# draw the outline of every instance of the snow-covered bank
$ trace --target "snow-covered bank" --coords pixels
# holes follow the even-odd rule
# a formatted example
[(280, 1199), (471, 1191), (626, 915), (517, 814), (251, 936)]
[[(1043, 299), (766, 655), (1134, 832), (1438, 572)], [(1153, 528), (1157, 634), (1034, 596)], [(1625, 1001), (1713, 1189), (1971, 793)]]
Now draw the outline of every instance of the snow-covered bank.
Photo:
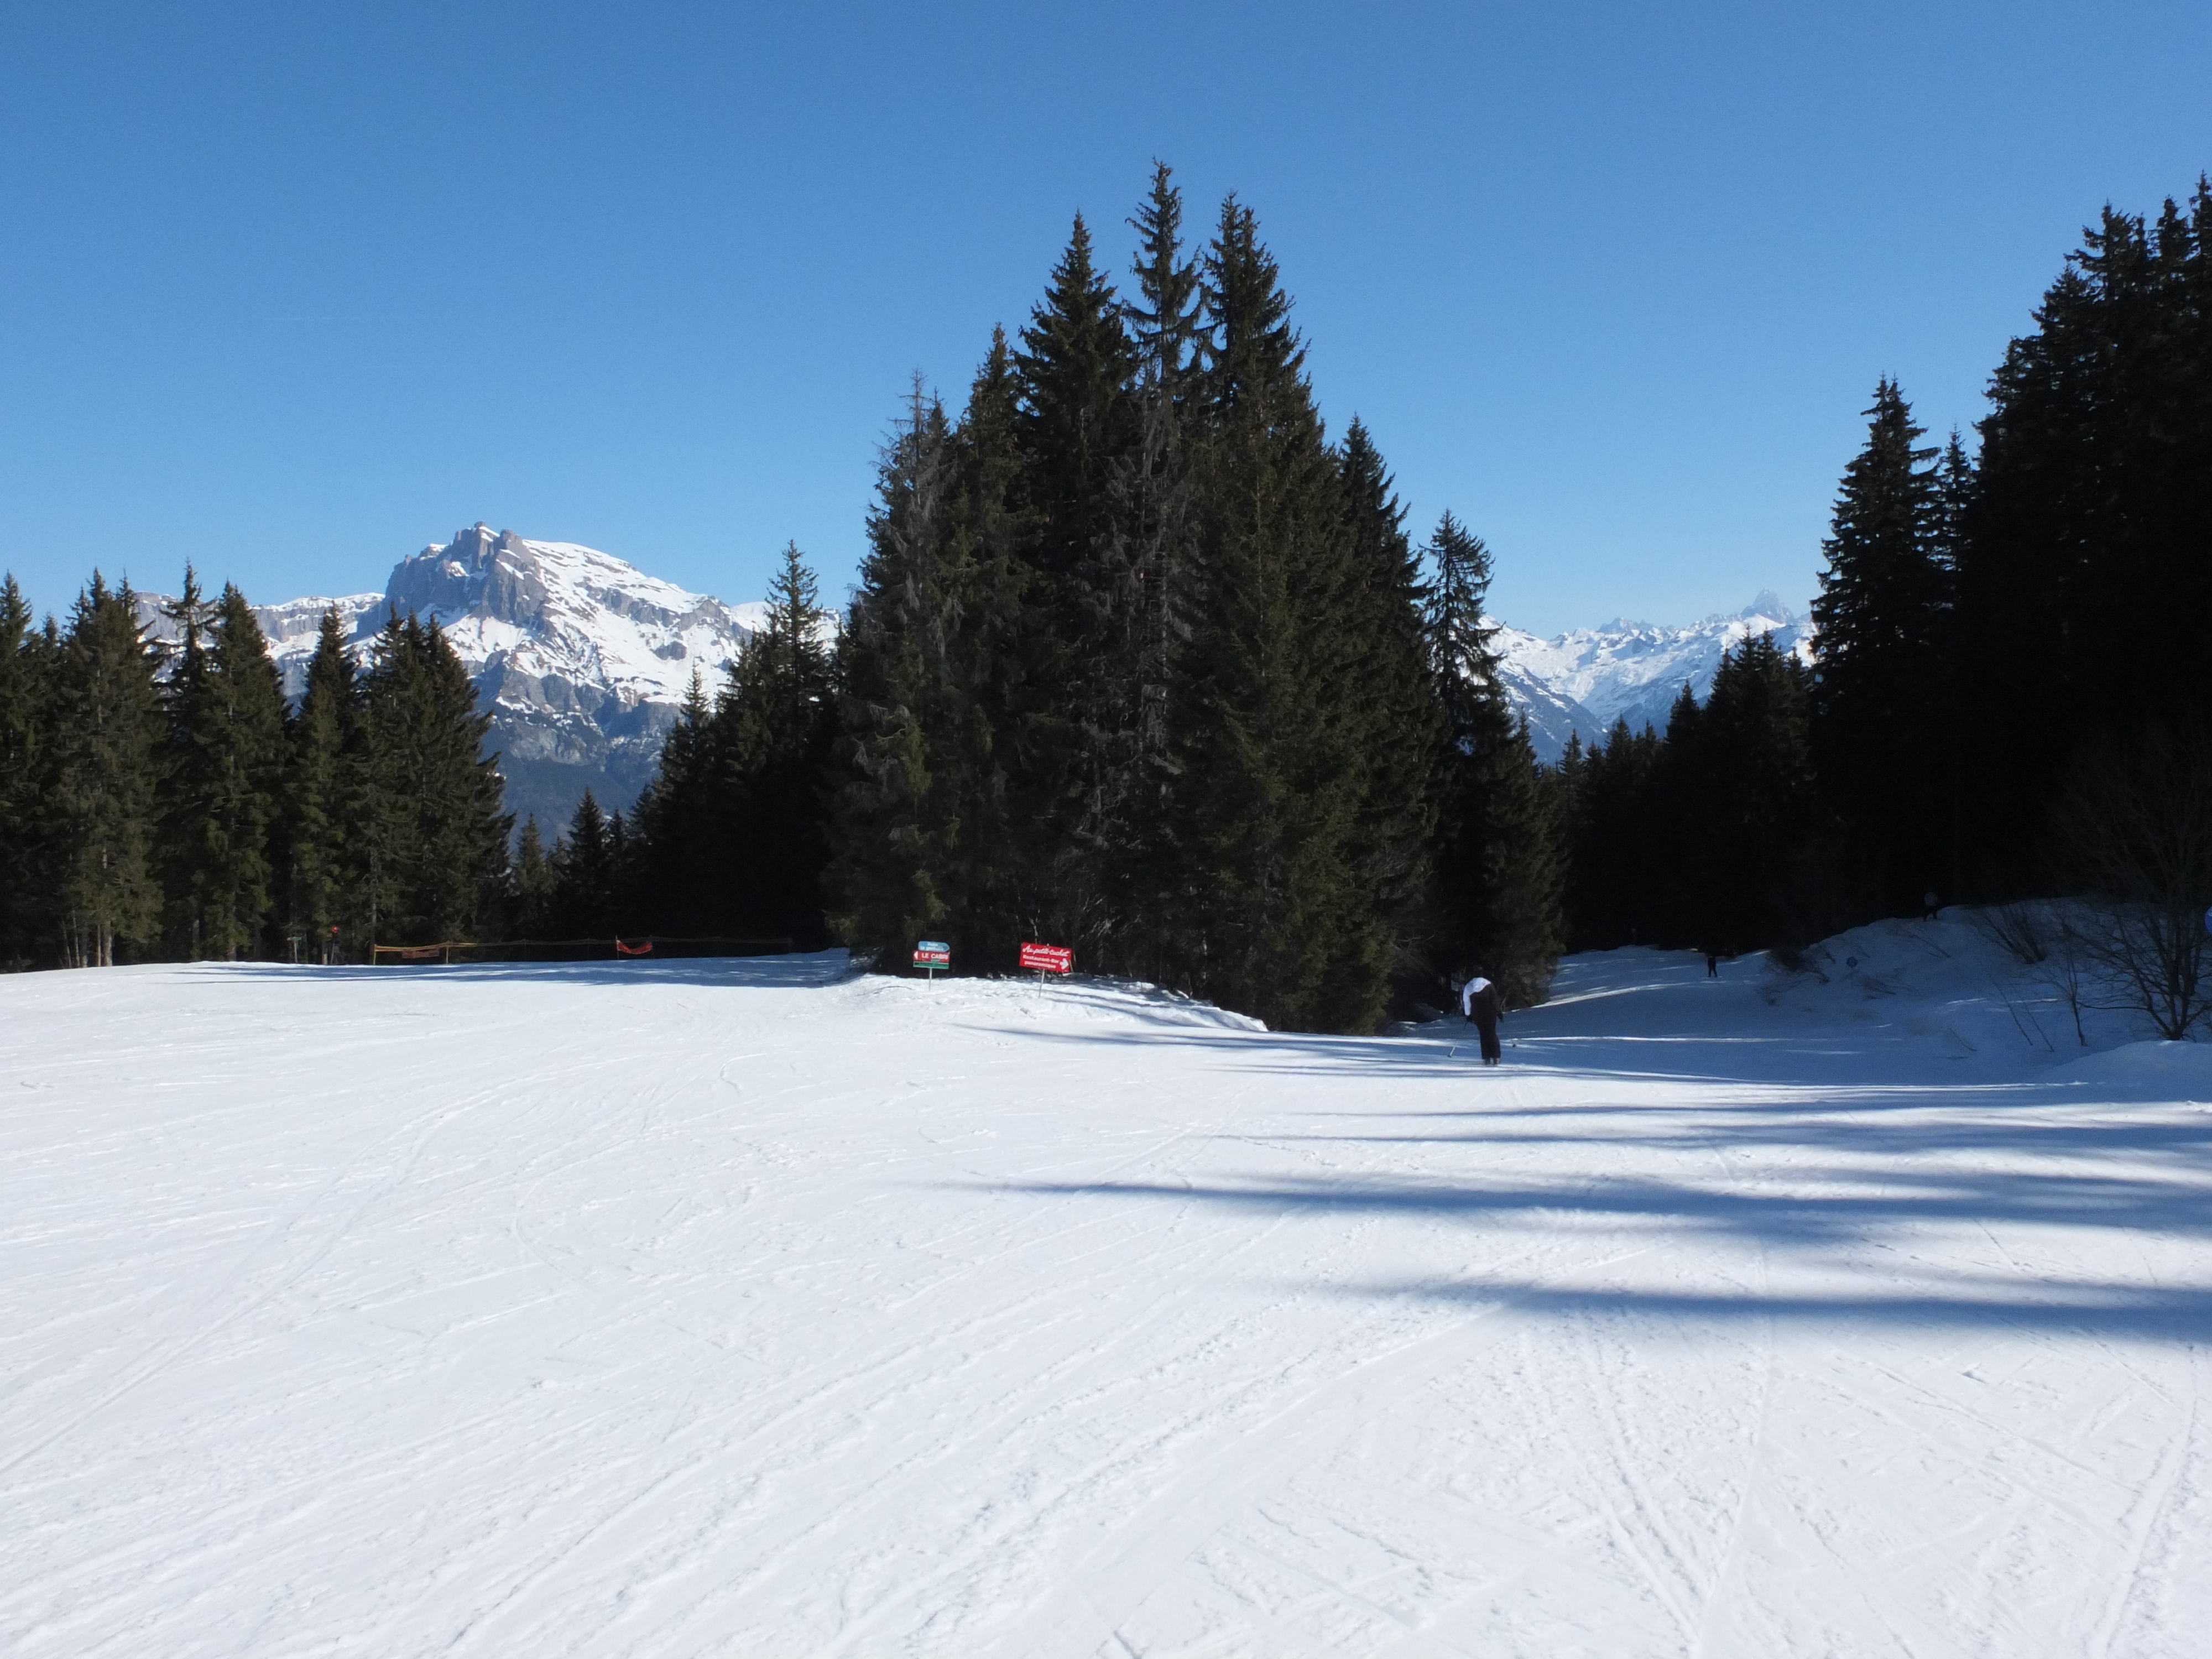
[(1510, 1019), (1506, 1067), (1485, 1073), (1455, 1028), (1405, 1040), (1296, 1037), (1130, 987), (851, 980), (837, 957), (393, 971), (157, 967), (0, 981), (0, 1648), (46, 1654), (1440, 1655), (2192, 1654), (2212, 1613), (2212, 1425), (2198, 1419), (2212, 1321), (2212, 1080), (2186, 1052), (2037, 1048), (1944, 925), (1890, 924), (1826, 982), (1632, 951), (1569, 962), (1553, 1005)]

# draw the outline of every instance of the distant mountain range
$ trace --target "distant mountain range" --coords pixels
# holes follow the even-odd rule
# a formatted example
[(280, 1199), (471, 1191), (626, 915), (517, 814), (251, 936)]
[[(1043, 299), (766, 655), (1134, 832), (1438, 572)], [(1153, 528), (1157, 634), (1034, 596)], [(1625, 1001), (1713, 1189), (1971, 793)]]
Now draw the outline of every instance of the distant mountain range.
[(1663, 732), (1670, 707), (1686, 683), (1702, 702), (1724, 653), (1747, 638), (1770, 631), (1778, 647), (1809, 657), (1812, 627), (1769, 590), (1738, 613), (1715, 615), (1685, 627), (1666, 627), (1623, 619), (1546, 639), (1507, 626), (1496, 635), (1507, 690), (1528, 717), (1532, 738), (1540, 759), (1557, 761), (1572, 732), (1579, 732), (1585, 745), (1601, 740), (1621, 718), (1635, 731), (1649, 723)]
[[(746, 639), (766, 622), (764, 602), (727, 604), (647, 575), (613, 556), (574, 544), (531, 540), (480, 523), (398, 562), (382, 592), (301, 599), (256, 608), (291, 696), (301, 692), (323, 611), (335, 605), (356, 647), (368, 646), (392, 610), (438, 618), (494, 719), (487, 745), (501, 750), (508, 809), (550, 832), (566, 823), (587, 787), (607, 805), (628, 810), (647, 780), (695, 671), (711, 694)], [(1673, 629), (1623, 620), (1547, 640), (1505, 626), (1497, 635), (1506, 690), (1527, 716), (1540, 757), (1555, 761), (1572, 732), (1600, 741), (1619, 719), (1664, 726), (1668, 708), (1685, 682), (1702, 699), (1724, 651), (1743, 639), (1769, 629), (1784, 649), (1808, 650), (1810, 627), (1771, 592), (1741, 611)], [(141, 617), (157, 636), (172, 635), (161, 595), (141, 596)]]

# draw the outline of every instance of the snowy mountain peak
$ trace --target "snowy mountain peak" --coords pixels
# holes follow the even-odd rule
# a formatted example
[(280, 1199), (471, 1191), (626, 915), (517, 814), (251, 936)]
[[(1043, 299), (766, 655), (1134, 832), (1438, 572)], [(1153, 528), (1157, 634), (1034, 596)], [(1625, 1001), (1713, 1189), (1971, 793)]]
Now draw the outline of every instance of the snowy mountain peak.
[(1716, 614), (1683, 628), (1620, 619), (1601, 628), (1577, 629), (1547, 640), (1511, 627), (1501, 627), (1495, 639), (1502, 657), (1501, 677), (1518, 708), (1527, 714), (1539, 757), (1556, 760), (1572, 733), (1579, 733), (1585, 744), (1601, 740), (1620, 719), (1638, 731), (1647, 723), (1663, 729), (1670, 707), (1686, 683), (1701, 701), (1724, 653), (1747, 638), (1771, 632), (1778, 647), (1809, 657), (1811, 625), (1770, 589), (1737, 612)]
[(1784, 626), (1799, 620), (1784, 600), (1771, 589), (1763, 589), (1751, 605), (1737, 615), (1743, 619), (1770, 619)]
[[(611, 555), (575, 543), (534, 541), (480, 523), (400, 562), (392, 573), (384, 601), (401, 612), (437, 617), (457, 650), (495, 701), (525, 709), (546, 704), (548, 679), (599, 689), (623, 709), (642, 703), (678, 705), (695, 670), (711, 684), (758, 624), (757, 607), (733, 607), (647, 574)], [(383, 608), (366, 625), (372, 633)]]

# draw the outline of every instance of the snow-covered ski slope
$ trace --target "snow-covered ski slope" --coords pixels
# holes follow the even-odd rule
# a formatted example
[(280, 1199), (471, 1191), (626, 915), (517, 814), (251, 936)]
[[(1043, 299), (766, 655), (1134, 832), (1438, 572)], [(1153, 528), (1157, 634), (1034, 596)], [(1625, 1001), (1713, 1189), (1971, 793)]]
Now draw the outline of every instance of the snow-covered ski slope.
[(12, 1655), (1562, 1656), (2197, 1656), (2211, 1643), (2212, 1049), (2129, 1047), (2079, 1062), (2028, 1043), (1963, 927), (1853, 935), (1862, 967), (1762, 995), (1758, 966), (1627, 951), (1569, 962), (1554, 1005), (1509, 1019), (1507, 1065), (1486, 1073), (1458, 1033), (1370, 1041), (1285, 1036), (1139, 988), (848, 978), (839, 958), (374, 971), (183, 966), (8, 978), (0, 993), (0, 1649)]

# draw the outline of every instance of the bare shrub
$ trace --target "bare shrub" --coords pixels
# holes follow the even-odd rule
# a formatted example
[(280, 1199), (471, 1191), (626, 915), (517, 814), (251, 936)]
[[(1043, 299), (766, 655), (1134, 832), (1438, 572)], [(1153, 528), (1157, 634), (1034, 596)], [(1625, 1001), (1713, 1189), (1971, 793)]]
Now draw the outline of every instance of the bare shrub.
[(1978, 933), (2009, 953), (2025, 965), (2033, 966), (2044, 963), (2051, 954), (2051, 919), (2047, 907), (2039, 903), (2018, 902), (1987, 907), (1969, 913), (1970, 923)]
[(2086, 885), (2087, 896), (2069, 928), (2089, 975), (2109, 1006), (2140, 1012), (2167, 1040), (2180, 1040), (2207, 1017), (2208, 904), (2212, 904), (2212, 734), (2197, 729), (2181, 736), (2155, 729), (2132, 744), (2092, 749), (2078, 761), (2053, 821), (2052, 850), (2063, 869)]
[[(2085, 962), (2080, 927), (2062, 904), (2046, 902), (2018, 901), (1967, 912), (1967, 920), (1975, 931), (2033, 972), (2029, 978), (2050, 988), (2065, 1004), (2081, 1047), (2088, 1044), (2081, 1018), (2085, 1006)], [(2022, 1017), (2008, 995), (2007, 1001), (2017, 1024)]]

